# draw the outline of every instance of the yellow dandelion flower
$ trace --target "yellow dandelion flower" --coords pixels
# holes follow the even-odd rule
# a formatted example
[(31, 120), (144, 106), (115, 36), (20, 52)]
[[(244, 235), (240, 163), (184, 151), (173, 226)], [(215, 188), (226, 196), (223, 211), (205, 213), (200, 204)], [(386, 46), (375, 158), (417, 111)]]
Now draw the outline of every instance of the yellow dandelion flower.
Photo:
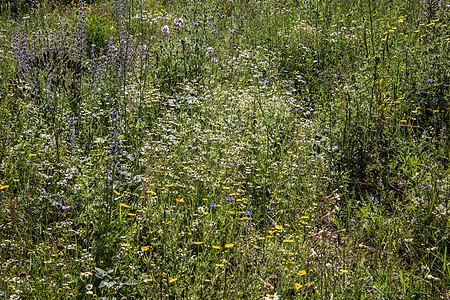
[(235, 244), (229, 243), (225, 245), (225, 248), (232, 248), (234, 245)]
[(301, 270), (296, 273), (300, 276), (302, 276), (306, 275), (306, 270)]
[(30, 157), (34, 157), (38, 155), (36, 154), (29, 154)]
[(148, 251), (150, 248), (147, 246), (142, 246), (141, 249), (142, 252)]
[(226, 265), (222, 264), (215, 264), (216, 267), (223, 267)]
[(200, 245), (204, 243), (202, 242), (195, 242), (192, 244), (196, 245)]
[(221, 248), (221, 246), (212, 246), (213, 249), (220, 250)]
[(340, 269), (340, 271), (342, 274), (346, 274), (350, 271), (344, 269)]
[(120, 203), (119, 206), (122, 207), (126, 208), (130, 208), (131, 206), (128, 205), (123, 203)]
[(231, 188), (229, 187), (223, 187), (223, 190), (229, 190)]
[(174, 279), (170, 279), (169, 282), (169, 283), (173, 283), (173, 282), (177, 281), (177, 278), (172, 278)]
[(274, 227), (276, 228), (275, 229), (279, 230), (283, 229), (283, 226), (279, 225), (278, 225)]
[(283, 240), (284, 243), (291, 243), (295, 241), (293, 240), (289, 240), (291, 239), (287, 240)]
[(265, 240), (265, 237), (258, 237), (257, 240)]
[(113, 190), (113, 191), (116, 195), (120, 195), (120, 194), (117, 190)]
[(302, 286), (302, 285), (298, 283), (294, 283), (294, 289), (298, 290), (303, 287)]
[(120, 245), (123, 247), (130, 247), (130, 244), (128, 243), (121, 243)]

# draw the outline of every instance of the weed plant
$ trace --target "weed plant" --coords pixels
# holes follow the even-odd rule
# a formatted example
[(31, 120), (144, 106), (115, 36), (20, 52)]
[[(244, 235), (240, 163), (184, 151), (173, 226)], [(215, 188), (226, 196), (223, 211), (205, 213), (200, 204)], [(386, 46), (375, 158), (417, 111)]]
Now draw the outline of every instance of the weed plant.
[(449, 168), (450, 84), (449, 80), (450, 2), (437, 0), (417, 1), (315, 1), (176, 1), (154, 0), (74, 2), (9, 0), (0, 4), (0, 298), (10, 299), (449, 299), (449, 228), (450, 173)]

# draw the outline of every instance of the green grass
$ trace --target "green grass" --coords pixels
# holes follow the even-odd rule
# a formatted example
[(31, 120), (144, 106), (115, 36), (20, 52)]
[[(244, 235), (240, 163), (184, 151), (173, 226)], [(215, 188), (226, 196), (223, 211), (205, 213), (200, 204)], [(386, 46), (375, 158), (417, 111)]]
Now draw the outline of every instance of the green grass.
[(1, 2), (0, 27), (0, 297), (7, 299), (380, 299), (447, 299), (449, 295), (449, 200), (450, 196), (449, 141), (449, 1), (304, 1), (210, 1), (201, 5), (196, 1), (147, 1), (107, 1), (90, 4), (47, 2), (36, 4), (8, 1)]

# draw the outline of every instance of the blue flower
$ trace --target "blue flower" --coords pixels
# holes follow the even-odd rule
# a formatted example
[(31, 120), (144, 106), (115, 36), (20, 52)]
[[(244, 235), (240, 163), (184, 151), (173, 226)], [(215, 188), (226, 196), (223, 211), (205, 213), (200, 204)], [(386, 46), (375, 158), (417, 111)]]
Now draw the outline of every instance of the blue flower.
[(427, 189), (428, 189), (432, 186), (429, 185), (426, 185), (422, 188)]
[(434, 81), (431, 79), (427, 79), (428, 82), (431, 83)]
[(251, 211), (247, 211), (245, 212), (246, 216), (249, 216), (253, 213)]
[(234, 201), (234, 198), (230, 197), (226, 197), (225, 200), (230, 201)]
[(214, 208), (217, 207), (217, 204), (213, 203), (211, 203), (210, 206)]
[(301, 112), (301, 108), (296, 108), (296, 110), (294, 110), (298, 113)]
[(266, 85), (270, 82), (268, 80), (264, 79), (263, 82), (264, 85)]
[(193, 22), (193, 25), (198, 25), (198, 22)]

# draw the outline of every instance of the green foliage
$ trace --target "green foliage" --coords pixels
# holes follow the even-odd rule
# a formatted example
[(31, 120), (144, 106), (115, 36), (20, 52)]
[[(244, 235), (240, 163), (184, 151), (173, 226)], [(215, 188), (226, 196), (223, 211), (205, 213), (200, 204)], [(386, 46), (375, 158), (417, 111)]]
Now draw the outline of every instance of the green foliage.
[(88, 52), (94, 44), (94, 50), (98, 53), (104, 53), (108, 44), (109, 39), (116, 36), (117, 26), (109, 16), (102, 15), (101, 12), (94, 12), (87, 17), (86, 22), (87, 36)]
[(14, 4), (15, 16), (5, 12), (13, 6), (1, 4), (0, 63), (0, 255), (2, 259), (0, 297), (31, 299), (109, 299), (260, 298), (301, 299), (402, 299), (443, 298), (448, 296), (449, 266), (449, 102), (449, 13), (446, 1), (366, 1), (210, 1), (203, 3), (188, 1), (118, 1), (68, 6), (47, 2), (29, 11)]
[(179, 90), (179, 85), (182, 84), (194, 82), (202, 82), (206, 74), (205, 65), (205, 61), (208, 56), (205, 49), (200, 44), (198, 40), (190, 41), (181, 40), (181, 41), (174, 43), (171, 41), (162, 44), (155, 53), (155, 65), (152, 71), (154, 80), (156, 84), (160, 85), (162, 91), (166, 93), (172, 93)]

